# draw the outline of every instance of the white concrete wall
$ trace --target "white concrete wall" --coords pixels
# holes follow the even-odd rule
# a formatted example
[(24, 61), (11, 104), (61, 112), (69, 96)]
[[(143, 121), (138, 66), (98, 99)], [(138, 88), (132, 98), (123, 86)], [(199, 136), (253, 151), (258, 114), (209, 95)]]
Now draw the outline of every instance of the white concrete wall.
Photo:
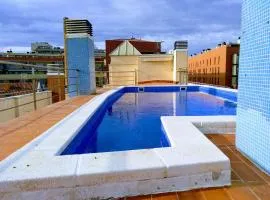
[(157, 81), (173, 81), (173, 56), (171, 55), (143, 55), (139, 57), (138, 74), (138, 82)]
[(110, 77), (110, 84), (115, 85), (131, 85), (135, 84), (135, 71), (137, 71), (136, 81), (140, 83), (141, 82), (154, 81), (158, 80), (165, 81), (173, 81), (173, 55), (139, 55), (127, 56), (111, 56), (111, 64), (109, 65)]
[[(29, 93), (31, 94), (27, 94), (9, 97), (3, 98), (0, 99), (0, 110), (1, 110), (9, 108), (12, 108), (4, 111), (0, 111), (0, 123), (3, 122), (10, 120), (23, 115), (34, 110), (33, 95), (33, 93)], [(51, 104), (52, 102), (52, 92), (50, 91), (45, 91), (41, 92), (37, 92), (36, 95), (37, 105), (37, 109), (44, 107)]]
[(110, 79), (110, 84), (113, 85), (134, 85), (135, 83), (135, 72), (138, 68), (138, 56), (111, 56), (111, 63), (109, 66), (110, 75), (109, 73)]
[[(8, 108), (14, 107), (16, 104), (16, 98), (12, 97), (7, 97), (5, 98), (0, 98), (0, 110), (2, 110)], [(16, 109), (8, 109), (10, 110), (1, 111), (0, 114), (0, 122), (2, 122), (7, 121), (16, 117)]]

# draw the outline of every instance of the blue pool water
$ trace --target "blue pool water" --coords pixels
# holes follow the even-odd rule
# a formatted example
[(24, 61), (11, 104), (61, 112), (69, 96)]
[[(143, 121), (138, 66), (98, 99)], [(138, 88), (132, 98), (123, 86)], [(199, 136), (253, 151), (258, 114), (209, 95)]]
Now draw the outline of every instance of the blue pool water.
[[(119, 151), (128, 150), (166, 147), (171, 146), (161, 126), (160, 116), (194, 116), (217, 115), (236, 115), (236, 103), (233, 101), (235, 97), (232, 94), (214, 93), (224, 98), (211, 95), (211, 91), (207, 91), (203, 89), (197, 90), (190, 89), (186, 92), (174, 90), (166, 91), (161, 90), (148, 92), (147, 91), (140, 93), (127, 90), (117, 93), (111, 97), (104, 104), (87, 123), (67, 147), (61, 155), (103, 152)], [(224, 99), (225, 95), (230, 100)]]

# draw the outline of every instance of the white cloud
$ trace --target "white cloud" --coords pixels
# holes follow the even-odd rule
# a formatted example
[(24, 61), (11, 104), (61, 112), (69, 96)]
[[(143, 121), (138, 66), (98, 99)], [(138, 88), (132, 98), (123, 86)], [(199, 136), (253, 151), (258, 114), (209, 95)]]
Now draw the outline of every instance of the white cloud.
[(190, 47), (191, 51), (196, 51), (201, 48), (206, 48), (223, 40), (227, 41), (233, 39), (232, 35), (238, 35), (240, 28), (240, 0), (207, 0), (207, 2), (195, 0), (127, 0), (92, 0), (88, 1), (84, 0), (69, 1), (65, 0), (1, 0), (0, 11), (1, 15), (0, 22), (0, 48), (5, 48), (11, 46), (23, 47), (30, 46), (31, 42), (40, 41), (45, 41), (59, 45), (63, 45), (63, 17), (76, 18), (86, 18), (92, 23), (94, 36), (96, 44), (100, 48), (104, 47), (104, 40), (116, 38), (125, 38), (133, 36), (145, 39), (164, 40), (163, 46), (165, 50), (172, 48), (175, 40), (186, 39), (190, 38)]
[(229, 30), (227, 31), (218, 32), (198, 33), (194, 33), (179, 35), (172, 34), (170, 35), (146, 35), (142, 38), (155, 41), (163, 41), (162, 46), (163, 51), (168, 51), (172, 49), (173, 49), (174, 42), (180, 40), (188, 40), (189, 46), (189, 52), (191, 53), (195, 53), (199, 52), (203, 49), (208, 48), (212, 48), (216, 46), (219, 43), (224, 42), (222, 41), (229, 42), (236, 42), (237, 39), (239, 35), (238, 36), (238, 31)]
[(105, 42), (101, 41), (103, 42), (96, 42), (94, 41), (95, 46), (99, 49), (105, 49)]

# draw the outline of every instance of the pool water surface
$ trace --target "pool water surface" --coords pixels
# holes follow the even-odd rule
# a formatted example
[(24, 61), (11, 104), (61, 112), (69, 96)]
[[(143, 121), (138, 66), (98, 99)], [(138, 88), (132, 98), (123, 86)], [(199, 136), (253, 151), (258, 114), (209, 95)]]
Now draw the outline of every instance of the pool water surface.
[(165, 147), (169, 147), (170, 143), (162, 129), (160, 116), (198, 116), (221, 115), (236, 115), (236, 103), (222, 98), (199, 91), (193, 92), (191, 91), (187, 92), (178, 91), (180, 92), (153, 92), (119, 93), (114, 95), (114, 99), (107, 103), (98, 113), (93, 120), (85, 125), (80, 132), (64, 151), (61, 155), (72, 154), (92, 153), (143, 149)]

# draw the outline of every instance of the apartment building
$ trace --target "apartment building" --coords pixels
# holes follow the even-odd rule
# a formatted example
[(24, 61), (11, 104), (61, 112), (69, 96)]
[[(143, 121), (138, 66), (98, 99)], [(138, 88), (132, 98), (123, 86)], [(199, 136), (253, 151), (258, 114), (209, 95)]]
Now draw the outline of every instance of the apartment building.
[[(64, 66), (64, 54), (51, 54), (45, 53), (47, 54), (40, 53), (34, 52), (36, 53), (17, 53), (10, 51), (4, 53), (0, 53), (0, 61), (15, 62), (17, 62), (27, 64), (31, 64), (44, 66), (51, 65)], [(31, 69), (17, 68), (19, 67), (9, 64), (1, 64), (0, 62), (0, 74), (13, 74), (28, 73), (32, 73)], [(101, 49), (95, 49), (94, 51), (95, 61), (96, 70), (99, 71), (105, 70), (104, 69), (105, 51)], [(45, 73), (46, 71), (43, 70)]]
[(239, 53), (239, 49), (240, 45), (238, 41), (238, 43), (231, 43), (227, 44), (225, 43), (218, 44), (216, 48), (210, 49), (206, 49), (199, 53), (200, 54), (195, 54), (189, 57), (188, 62), (188, 68), (189, 82), (196, 82), (217, 85), (229, 87), (234, 88), (238, 88), (238, 73)]
[(54, 47), (48, 43), (46, 42), (33, 42), (35, 43), (31, 43), (31, 49), (32, 53), (47, 54), (62, 54), (64, 53), (64, 49), (60, 47)]

